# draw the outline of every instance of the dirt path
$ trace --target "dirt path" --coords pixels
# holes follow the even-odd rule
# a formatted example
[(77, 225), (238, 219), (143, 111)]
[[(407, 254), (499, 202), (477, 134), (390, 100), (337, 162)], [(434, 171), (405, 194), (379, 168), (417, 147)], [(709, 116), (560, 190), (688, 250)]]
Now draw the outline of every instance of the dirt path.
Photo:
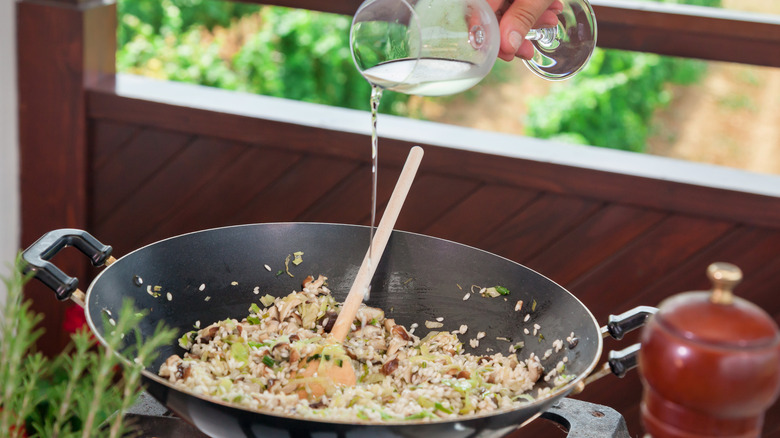
[(668, 107), (658, 112), (653, 121), (655, 133), (648, 141), (648, 153), (745, 169), (765, 173), (780, 173), (780, 70), (732, 64), (712, 63), (707, 75), (700, 84), (687, 87), (672, 87), (673, 101)]
[[(780, 69), (712, 62), (704, 79), (694, 86), (671, 86), (669, 91), (673, 96), (671, 103), (658, 111), (651, 122), (653, 135), (647, 141), (647, 153), (744, 169), (757, 172), (780, 174)], [(437, 102), (413, 103), (426, 119), (475, 128), (520, 135), (524, 135), (523, 120), (527, 111), (526, 99), (530, 96), (539, 96), (546, 92), (548, 83), (530, 76), (522, 62), (514, 62), (512, 68), (513, 81), (497, 85), (485, 87), (470, 95)]]

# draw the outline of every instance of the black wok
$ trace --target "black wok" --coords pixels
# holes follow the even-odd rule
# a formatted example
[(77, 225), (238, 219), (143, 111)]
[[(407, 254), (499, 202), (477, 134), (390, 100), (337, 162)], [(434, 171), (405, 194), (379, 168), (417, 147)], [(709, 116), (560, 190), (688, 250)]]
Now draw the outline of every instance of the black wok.
[[(172, 354), (183, 354), (180, 347), (173, 345), (160, 349), (158, 359), (142, 373), (147, 392), (208, 435), (236, 437), (358, 436), (493, 437), (503, 436), (536, 417), (577, 387), (596, 366), (602, 352), (602, 333), (592, 314), (577, 298), (543, 275), (509, 260), (481, 250), (448, 241), (412, 233), (394, 231), (373, 279), (369, 305), (383, 308), (387, 315), (403, 325), (420, 324), (415, 334), (422, 337), (428, 332), (423, 321), (444, 317), (442, 330), (455, 330), (466, 323), (469, 332), (461, 337), (464, 341), (483, 330), (487, 335), (475, 350), (464, 343), (466, 352), (485, 355), (487, 349), (508, 354), (509, 346), (523, 340), (525, 347), (518, 353), (521, 358), (533, 353), (542, 358), (555, 339), (565, 340), (573, 332), (579, 342), (542, 361), (546, 369), (550, 369), (567, 356), (566, 372), (577, 377), (551, 394), (517, 409), (499, 411), (490, 415), (469, 416), (455, 421), (394, 423), (377, 425), (315, 420), (257, 412), (180, 391), (155, 374), (162, 362)], [(369, 241), (369, 228), (360, 226), (310, 223), (280, 223), (237, 226), (201, 231), (163, 240), (129, 253), (102, 271), (87, 288), (85, 306), (88, 324), (101, 342), (106, 329), (101, 314), (106, 311), (118, 316), (124, 298), (131, 298), (138, 309), (147, 309), (149, 314), (142, 323), (141, 334), (151, 334), (160, 320), (183, 333), (191, 330), (196, 320), (204, 326), (227, 317), (244, 318), (250, 305), (265, 293), (281, 297), (299, 289), (305, 276), (325, 275), (336, 300), (343, 300), (353, 281)], [(62, 248), (73, 245), (89, 256), (95, 265), (102, 265), (111, 249), (81, 230), (58, 230), (47, 234), (25, 251), (24, 258), (37, 277), (55, 290), (60, 299), (67, 299), (76, 288), (77, 280), (68, 277), (47, 261)], [(472, 286), (504, 286), (512, 292), (506, 297), (486, 298), (474, 294), (467, 302), (462, 299)], [(303, 250), (303, 264), (289, 268), (294, 278), (285, 273), (278, 275), (288, 254)], [(161, 286), (161, 296), (155, 297), (147, 292), (147, 286)], [(518, 299), (524, 302), (522, 312), (514, 311)], [(533, 305), (529, 322), (522, 321)], [(542, 327), (534, 336), (534, 323)]]

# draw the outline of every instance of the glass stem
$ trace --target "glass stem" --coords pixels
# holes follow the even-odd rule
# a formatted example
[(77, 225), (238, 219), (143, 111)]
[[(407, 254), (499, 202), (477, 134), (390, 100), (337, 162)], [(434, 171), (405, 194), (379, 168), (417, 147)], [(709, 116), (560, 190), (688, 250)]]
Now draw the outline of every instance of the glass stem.
[(558, 31), (558, 26), (554, 27), (533, 29), (532, 28), (526, 36), (525, 39), (533, 41), (537, 41), (541, 46), (549, 46), (553, 44), (556, 40)]

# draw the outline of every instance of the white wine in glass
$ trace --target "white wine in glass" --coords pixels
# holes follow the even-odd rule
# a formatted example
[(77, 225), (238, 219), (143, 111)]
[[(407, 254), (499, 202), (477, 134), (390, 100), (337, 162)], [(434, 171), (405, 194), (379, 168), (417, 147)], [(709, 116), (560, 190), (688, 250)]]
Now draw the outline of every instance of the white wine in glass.
[[(350, 37), (350, 46), (356, 67), (371, 84), (384, 89), (425, 96), (437, 96), (458, 93), (475, 85), (490, 71), (496, 59), (500, 43), (500, 34), (495, 14), (484, 0), (367, 0), (360, 6), (353, 19)], [(533, 41), (535, 49), (534, 57), (525, 63), (538, 75), (549, 80), (559, 80), (571, 77), (583, 68), (593, 51), (596, 41), (596, 23), (594, 14), (587, 0), (562, 0), (563, 6), (557, 26), (532, 30), (525, 38)]]

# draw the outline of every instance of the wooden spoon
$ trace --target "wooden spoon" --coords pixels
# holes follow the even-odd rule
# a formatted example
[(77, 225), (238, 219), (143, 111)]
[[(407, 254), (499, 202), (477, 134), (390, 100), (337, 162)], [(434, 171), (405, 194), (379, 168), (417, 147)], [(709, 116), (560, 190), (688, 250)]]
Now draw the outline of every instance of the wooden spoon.
[[(374, 235), (371, 247), (365, 256), (354, 281), (329, 336), (329, 344), (341, 346), (349, 331), (391, 234), (394, 226), (420, 164), (423, 154), (423, 148), (416, 146), (411, 149), (392, 194)], [(320, 367), (321, 360), (309, 360), (307, 367), (301, 371), (300, 375), (304, 377), (320, 377), (331, 380), (335, 385), (352, 386), (356, 385), (356, 374), (349, 359), (335, 361), (328, 366)], [(302, 398), (318, 399), (326, 392), (322, 386), (316, 383), (308, 384), (309, 392), (301, 390), (298, 394)]]

